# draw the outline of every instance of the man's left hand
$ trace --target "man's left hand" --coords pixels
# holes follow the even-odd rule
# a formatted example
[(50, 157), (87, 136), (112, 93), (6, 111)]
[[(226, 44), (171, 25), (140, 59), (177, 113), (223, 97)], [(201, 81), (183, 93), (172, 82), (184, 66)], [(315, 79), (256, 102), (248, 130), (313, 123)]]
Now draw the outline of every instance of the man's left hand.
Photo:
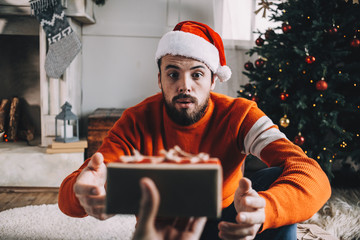
[(242, 178), (239, 182), (239, 186), (235, 192), (234, 201), (234, 205), (237, 212), (236, 223), (224, 222), (219, 222), (219, 234), (220, 238), (225, 239), (254, 239), (257, 233), (264, 222), (265, 218), (265, 200), (261, 197), (258, 194), (251, 186), (251, 181), (246, 178)]

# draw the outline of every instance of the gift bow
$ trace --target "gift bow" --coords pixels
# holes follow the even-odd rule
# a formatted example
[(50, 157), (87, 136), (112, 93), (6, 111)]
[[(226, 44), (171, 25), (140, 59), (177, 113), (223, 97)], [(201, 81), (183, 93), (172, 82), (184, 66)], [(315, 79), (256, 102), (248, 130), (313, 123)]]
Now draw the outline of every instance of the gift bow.
[(148, 157), (141, 154), (138, 150), (134, 149), (133, 153), (135, 154), (131, 156), (122, 156), (120, 160), (123, 162), (127, 163), (134, 162), (139, 162), (144, 161), (144, 159), (148, 160), (145, 162), (154, 163), (168, 162), (179, 163), (183, 163), (185, 158), (187, 163), (201, 163), (212, 162), (211, 158), (210, 158), (209, 154), (203, 153), (195, 154), (191, 154), (184, 151), (178, 146), (175, 146), (175, 147), (169, 150), (170, 151), (162, 150), (159, 152), (165, 156), (157, 157)]

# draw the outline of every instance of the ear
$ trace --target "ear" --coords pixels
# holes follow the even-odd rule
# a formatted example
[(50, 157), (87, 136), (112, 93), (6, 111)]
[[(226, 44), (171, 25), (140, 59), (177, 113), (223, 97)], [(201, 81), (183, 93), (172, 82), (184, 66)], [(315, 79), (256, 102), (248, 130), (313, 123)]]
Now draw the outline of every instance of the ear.
[(217, 76), (214, 74), (211, 80), (211, 85), (210, 89), (211, 91), (215, 89), (216, 84), (216, 80)]
[(160, 89), (162, 89), (161, 80), (161, 75), (159, 71), (158, 76), (158, 85)]

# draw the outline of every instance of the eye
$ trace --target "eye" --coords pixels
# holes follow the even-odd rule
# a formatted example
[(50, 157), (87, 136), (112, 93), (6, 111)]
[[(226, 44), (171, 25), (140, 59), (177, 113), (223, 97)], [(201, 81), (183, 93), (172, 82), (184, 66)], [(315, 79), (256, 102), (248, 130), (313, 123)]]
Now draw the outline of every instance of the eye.
[(176, 72), (172, 72), (168, 74), (169, 77), (173, 79), (177, 79), (179, 76), (180, 75)]
[(198, 79), (202, 77), (203, 75), (204, 74), (200, 72), (196, 72), (192, 74), (193, 78)]

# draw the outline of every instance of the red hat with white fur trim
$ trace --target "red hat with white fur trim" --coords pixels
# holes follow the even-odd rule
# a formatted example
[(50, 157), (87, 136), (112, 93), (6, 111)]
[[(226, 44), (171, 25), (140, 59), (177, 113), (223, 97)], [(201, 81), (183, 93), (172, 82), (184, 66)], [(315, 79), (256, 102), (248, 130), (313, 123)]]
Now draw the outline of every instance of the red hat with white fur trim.
[(189, 21), (185, 21), (177, 24), (173, 30), (173, 31), (167, 33), (160, 39), (156, 53), (156, 61), (168, 54), (174, 55), (178, 55), (195, 59), (205, 63), (209, 68), (220, 80), (222, 82), (229, 80), (231, 76), (231, 72), (230, 67), (226, 66), (226, 62), (223, 43), (221, 38), (218, 33), (217, 33), (208, 26), (199, 22)]

